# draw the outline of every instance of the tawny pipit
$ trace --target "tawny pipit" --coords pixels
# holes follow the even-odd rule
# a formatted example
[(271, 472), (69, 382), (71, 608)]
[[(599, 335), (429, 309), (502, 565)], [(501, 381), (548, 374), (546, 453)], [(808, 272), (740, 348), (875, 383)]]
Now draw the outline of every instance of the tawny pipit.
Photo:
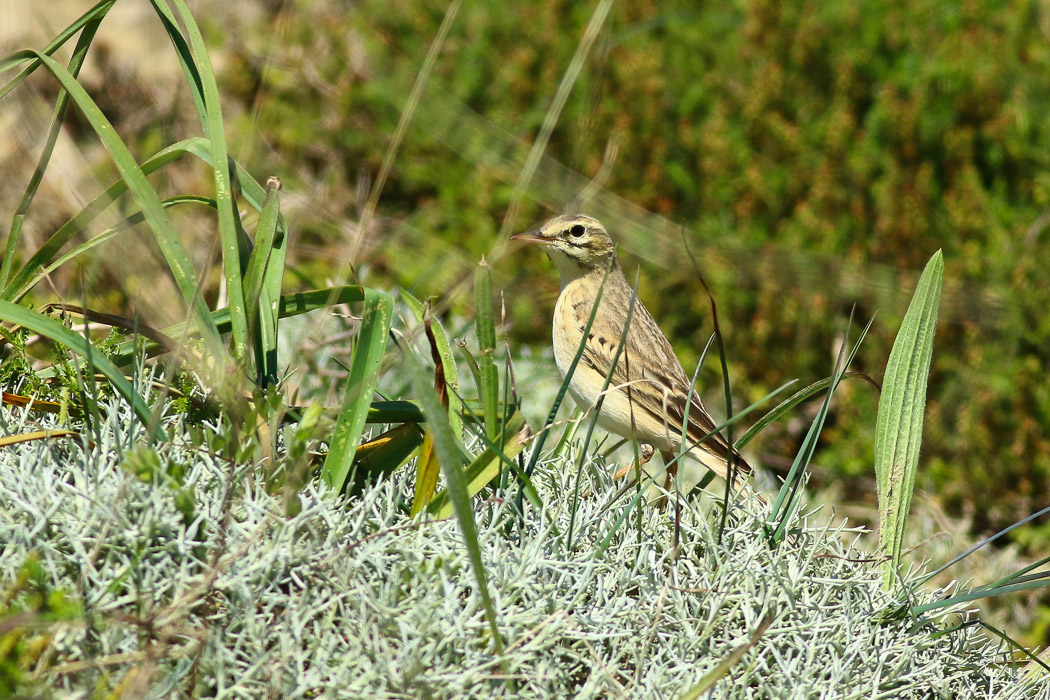
[[(594, 218), (576, 214), (552, 218), (537, 231), (515, 235), (511, 239), (542, 245), (561, 275), (561, 291), (554, 311), (553, 342), (556, 364), (564, 377), (578, 350), (600, 287), (603, 293), (579, 363), (570, 381), (569, 392), (584, 412), (596, 406), (607, 376), (613, 374), (597, 421), (606, 430), (659, 450), (666, 464), (678, 455), (682, 445), (682, 430), (691, 384), (666, 337), (640, 301), (635, 302), (623, 350), (615, 367), (613, 361), (624, 330), (634, 292), (624, 277), (613, 242), (602, 224)], [(725, 480), (728, 475), (729, 446), (720, 434), (714, 434), (687, 452)], [(690, 447), (713, 430), (716, 426), (694, 390), (685, 433)], [(735, 451), (732, 462), (734, 486), (741, 489), (752, 469)], [(669, 481), (677, 473), (677, 462), (668, 469)]]

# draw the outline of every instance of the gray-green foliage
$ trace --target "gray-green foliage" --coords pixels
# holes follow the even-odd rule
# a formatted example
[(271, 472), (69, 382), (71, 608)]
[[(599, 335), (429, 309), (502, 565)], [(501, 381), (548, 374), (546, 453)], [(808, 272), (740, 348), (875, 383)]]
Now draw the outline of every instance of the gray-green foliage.
[[(593, 551), (612, 525), (610, 467), (590, 459), (584, 466), (573, 551), (551, 533), (567, 529), (575, 455), (548, 456), (537, 465), (533, 480), (546, 508), (529, 512), (520, 535), (507, 536), (512, 499), (475, 502), (479, 543), (507, 652), (503, 660), (495, 656), (475, 582), (456, 522), (423, 523), (406, 518), (413, 470), (403, 468), (350, 503), (312, 482), (301, 491), (302, 510), (289, 519), (281, 496), (268, 495), (258, 466), (220, 460), (185, 437), (181, 416), (165, 419), (177, 438), (158, 445), (158, 460), (132, 451), (144, 431), (124, 401), (110, 400), (94, 448), (65, 441), (25, 444), (0, 450), (0, 587), (8, 591), (16, 573), (33, 551), (53, 585), (78, 596), (87, 622), (53, 622), (25, 634), (52, 634), (45, 670), (34, 690), (51, 697), (136, 682), (152, 697), (318, 697), (678, 697), (746, 640), (767, 615), (774, 619), (763, 637), (713, 690), (717, 698), (936, 698), (1045, 697), (1048, 686), (1021, 682), (1021, 671), (1000, 664), (1002, 648), (986, 645), (973, 627), (936, 637), (954, 618), (940, 610), (922, 624), (876, 622), (876, 613), (893, 601), (881, 590), (879, 566), (854, 545), (855, 533), (819, 511), (801, 515), (784, 545), (771, 550), (762, 536), (763, 517), (754, 501), (735, 507), (721, 545), (716, 542), (717, 514), (685, 509), (678, 556), (672, 550), (672, 519), (646, 508), (641, 531), (623, 526), (600, 558)], [(20, 410), (3, 409), (3, 433), (25, 432), (35, 420)], [(941, 593), (919, 589), (917, 603), (932, 600)]]

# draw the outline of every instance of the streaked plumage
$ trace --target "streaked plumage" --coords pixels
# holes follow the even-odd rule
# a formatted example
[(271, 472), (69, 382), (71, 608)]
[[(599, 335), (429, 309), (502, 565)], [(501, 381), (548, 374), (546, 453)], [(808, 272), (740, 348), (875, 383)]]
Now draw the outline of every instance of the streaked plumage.
[[(682, 429), (691, 384), (666, 337), (639, 299), (635, 302), (624, 349), (614, 369), (612, 363), (628, 317), (633, 291), (625, 279), (611, 238), (597, 219), (577, 214), (556, 217), (545, 223), (537, 232), (513, 236), (518, 240), (543, 245), (561, 275), (561, 291), (556, 304), (553, 327), (553, 345), (557, 365), (564, 377), (578, 349), (602, 280), (609, 269), (599, 306), (580, 361), (570, 383), (570, 392), (581, 409), (588, 410), (595, 405), (611, 367), (612, 378), (598, 421), (605, 430), (626, 437), (632, 437), (659, 450), (666, 462), (679, 453)], [(729, 447), (721, 434), (714, 434), (690, 454), (721, 477), (726, 479)], [(716, 427), (695, 391), (688, 412), (687, 436), (692, 444)], [(733, 453), (734, 485), (741, 489), (752, 469), (738, 454)]]

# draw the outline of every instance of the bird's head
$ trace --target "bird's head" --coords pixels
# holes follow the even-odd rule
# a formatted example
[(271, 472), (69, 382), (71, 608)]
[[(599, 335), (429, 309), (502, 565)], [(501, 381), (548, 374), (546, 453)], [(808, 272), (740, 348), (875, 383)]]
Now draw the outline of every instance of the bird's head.
[(561, 274), (563, 283), (593, 271), (605, 272), (611, 264), (616, 267), (617, 261), (613, 241), (601, 223), (594, 218), (580, 214), (558, 216), (549, 220), (536, 231), (514, 235), (511, 239), (544, 246), (548, 255)]

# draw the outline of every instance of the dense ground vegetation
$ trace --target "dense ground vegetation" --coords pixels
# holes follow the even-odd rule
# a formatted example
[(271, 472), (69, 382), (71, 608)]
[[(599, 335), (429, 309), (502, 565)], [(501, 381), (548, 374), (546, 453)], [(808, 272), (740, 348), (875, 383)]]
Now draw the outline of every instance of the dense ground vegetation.
[[(1050, 486), (1050, 351), (1050, 289), (1041, 272), (1050, 255), (1047, 110), (1050, 106), (1050, 17), (1030, 3), (923, 3), (743, 3), (698, 8), (687, 2), (615, 5), (555, 128), (512, 228), (518, 231), (570, 205), (602, 218), (622, 244), (625, 261), (643, 263), (641, 295), (672, 338), (686, 366), (695, 361), (710, 329), (709, 310), (683, 254), (680, 224), (720, 302), (738, 402), (746, 403), (794, 376), (808, 382), (827, 375), (850, 307), (878, 316), (855, 367), (879, 377), (916, 271), (936, 248), (944, 248), (947, 275), (919, 482), (982, 534), (1006, 525), (1044, 505)], [(364, 2), (350, 10), (334, 3), (300, 0), (215, 10), (200, 18), (216, 56), (233, 151), (257, 173), (280, 173), (295, 235), (291, 272), (310, 285), (349, 274), (345, 262), (364, 279), (446, 298), (456, 312), (469, 312), (468, 296), (457, 293), (479, 256), (497, 251), (498, 286), (506, 290), (511, 342), (543, 347), (557, 285), (553, 272), (531, 256), (502, 255), (494, 241), (512, 203), (521, 166), (594, 8), (549, 1), (496, 11), (485, 4), (463, 6), (400, 148), (375, 219), (359, 230), (361, 211), (446, 4)], [(144, 154), (189, 130), (169, 117), (187, 96), (141, 66), (121, 63), (121, 37), (101, 35), (115, 57), (93, 56), (87, 84), (119, 131)], [(870, 453), (877, 395), (863, 384), (845, 384), (813, 471), (815, 486), (836, 485), (845, 500), (873, 500)], [(87, 282), (106, 310), (151, 306), (148, 313), (165, 314), (152, 271), (69, 267), (56, 281)], [(111, 174), (83, 122), (73, 114), (68, 129), (84, 152), (62, 168), (55, 191)], [(758, 444), (758, 461), (782, 474), (809, 421), (776, 425)], [(77, 208), (51, 192), (53, 209), (41, 203), (35, 224), (45, 231)], [(28, 138), (27, 151), (5, 146), (4, 163), (27, 173), (37, 146)], [(1021, 545), (1044, 552), (1050, 537), (1045, 524), (1023, 530)], [(4, 201), (15, 201), (24, 178), (13, 177), (4, 187)], [(581, 189), (593, 177), (601, 192), (581, 199)], [(39, 79), (35, 89), (52, 99), (55, 87)], [(22, 114), (4, 113), (11, 124), (34, 114), (28, 105)], [(719, 386), (713, 363), (701, 384)], [(212, 300), (220, 295), (217, 275), (205, 291)], [(185, 181), (201, 180), (200, 172), (186, 167)]]

